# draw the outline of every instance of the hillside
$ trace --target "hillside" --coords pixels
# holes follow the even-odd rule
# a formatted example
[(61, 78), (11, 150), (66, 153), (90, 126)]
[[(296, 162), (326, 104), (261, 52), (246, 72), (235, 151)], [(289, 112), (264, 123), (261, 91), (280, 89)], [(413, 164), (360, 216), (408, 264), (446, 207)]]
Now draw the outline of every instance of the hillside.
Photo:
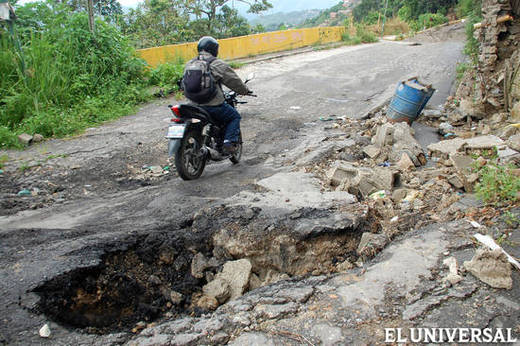
[(362, 0), (344, 0), (329, 8), (321, 11), (320, 14), (313, 18), (307, 19), (302, 26), (306, 27), (325, 26), (329, 26), (342, 25), (344, 21), (352, 12), (355, 6), (359, 4)]
[(287, 12), (280, 12), (272, 14), (259, 16), (249, 21), (252, 26), (262, 25), (267, 31), (277, 30), (280, 26), (282, 24), (289, 27), (298, 26), (307, 20), (316, 17), (322, 12), (316, 8), (311, 10), (307, 10)]

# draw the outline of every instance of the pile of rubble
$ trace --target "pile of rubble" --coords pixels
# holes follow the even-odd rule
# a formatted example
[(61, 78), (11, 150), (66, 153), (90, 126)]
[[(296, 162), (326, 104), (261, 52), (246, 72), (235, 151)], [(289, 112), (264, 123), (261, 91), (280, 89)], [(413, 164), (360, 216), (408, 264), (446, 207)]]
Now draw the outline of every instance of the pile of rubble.
[(520, 10), (518, 1), (482, 0), (482, 22), (476, 25), (475, 36), (481, 45), (477, 70), (468, 71), (462, 81), (456, 95), (458, 110), (452, 114), (450, 121), (457, 121), (470, 117), (480, 120), (501, 112), (511, 113), (511, 121), (520, 121), (520, 55), (520, 48), (518, 44), (520, 40)]

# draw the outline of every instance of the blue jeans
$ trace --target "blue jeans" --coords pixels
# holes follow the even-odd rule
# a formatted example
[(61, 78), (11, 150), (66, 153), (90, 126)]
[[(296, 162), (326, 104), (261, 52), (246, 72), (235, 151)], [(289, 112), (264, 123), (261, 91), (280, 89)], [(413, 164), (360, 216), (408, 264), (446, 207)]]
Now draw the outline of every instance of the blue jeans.
[(226, 126), (224, 141), (224, 143), (230, 142), (232, 143), (236, 143), (239, 141), (240, 127), (240, 123), (241, 117), (237, 110), (226, 103), (221, 104), (223, 105), (215, 106), (202, 106), (213, 118), (221, 124)]

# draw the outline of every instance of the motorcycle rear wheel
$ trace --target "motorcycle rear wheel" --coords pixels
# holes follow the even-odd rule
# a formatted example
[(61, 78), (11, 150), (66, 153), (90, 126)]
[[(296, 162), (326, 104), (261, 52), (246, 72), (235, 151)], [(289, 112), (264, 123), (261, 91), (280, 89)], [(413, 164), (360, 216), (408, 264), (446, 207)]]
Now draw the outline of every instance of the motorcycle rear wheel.
[(243, 146), (241, 132), (239, 135), (239, 140), (237, 145), (237, 149), (235, 153), (230, 157), (230, 161), (234, 164), (238, 164), (240, 161), (242, 154)]
[(202, 134), (196, 130), (192, 129), (187, 131), (182, 140), (180, 147), (175, 155), (175, 163), (176, 169), (180, 177), (184, 180), (194, 180), (199, 178), (203, 172), (206, 164), (207, 156), (201, 149), (203, 145), (202, 140)]

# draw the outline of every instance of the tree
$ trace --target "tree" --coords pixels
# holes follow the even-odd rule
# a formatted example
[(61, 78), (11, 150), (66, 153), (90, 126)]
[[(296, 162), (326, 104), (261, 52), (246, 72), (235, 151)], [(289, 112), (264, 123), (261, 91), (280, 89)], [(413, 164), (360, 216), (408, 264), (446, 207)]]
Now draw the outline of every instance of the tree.
[(226, 5), (221, 8), (221, 12), (217, 14), (216, 23), (217, 36), (220, 38), (233, 37), (249, 35), (251, 32), (251, 28), (246, 19), (240, 16), (239, 15), (237, 10), (233, 9)]
[(135, 10), (131, 10), (125, 15), (124, 20), (120, 25), (122, 31), (125, 35), (130, 36), (136, 47), (142, 48), (182, 42), (193, 38), (193, 34), (188, 26), (189, 16), (182, 5), (181, 1), (173, 0), (148, 0), (140, 4)]
[[(217, 16), (219, 11), (232, 0), (185, 0), (187, 9), (199, 20), (204, 16), (207, 24), (207, 34), (213, 34), (218, 19)], [(259, 13), (273, 7), (267, 0), (236, 0), (249, 5), (248, 13)]]

